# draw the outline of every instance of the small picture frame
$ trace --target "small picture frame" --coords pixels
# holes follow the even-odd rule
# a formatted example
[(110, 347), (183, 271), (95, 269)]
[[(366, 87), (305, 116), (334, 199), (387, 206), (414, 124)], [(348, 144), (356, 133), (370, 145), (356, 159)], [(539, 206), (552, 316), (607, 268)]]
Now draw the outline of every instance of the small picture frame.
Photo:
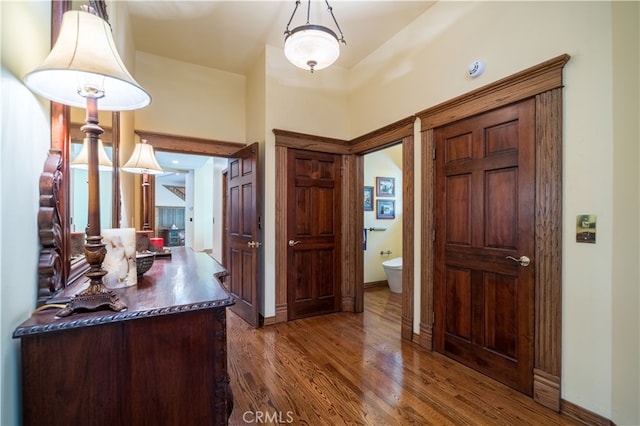
[(395, 178), (389, 177), (376, 177), (376, 195), (379, 197), (391, 197), (395, 196)]
[(364, 186), (364, 198), (363, 205), (364, 211), (373, 211), (374, 186)]
[(395, 200), (377, 199), (376, 202), (376, 219), (395, 219)]

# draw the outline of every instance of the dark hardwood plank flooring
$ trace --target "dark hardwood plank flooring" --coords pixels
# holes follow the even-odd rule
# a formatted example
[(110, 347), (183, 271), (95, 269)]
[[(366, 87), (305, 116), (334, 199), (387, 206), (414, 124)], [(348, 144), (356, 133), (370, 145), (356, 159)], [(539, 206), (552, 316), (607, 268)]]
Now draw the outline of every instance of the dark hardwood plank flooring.
[(228, 365), (235, 404), (229, 425), (264, 424), (332, 425), (575, 425), (574, 421), (537, 404), (530, 398), (439, 354), (426, 351), (414, 343), (400, 341), (401, 295), (392, 293), (386, 288), (376, 287), (365, 290), (365, 312), (361, 314), (340, 313), (298, 320), (253, 330), (241, 319), (228, 310)]

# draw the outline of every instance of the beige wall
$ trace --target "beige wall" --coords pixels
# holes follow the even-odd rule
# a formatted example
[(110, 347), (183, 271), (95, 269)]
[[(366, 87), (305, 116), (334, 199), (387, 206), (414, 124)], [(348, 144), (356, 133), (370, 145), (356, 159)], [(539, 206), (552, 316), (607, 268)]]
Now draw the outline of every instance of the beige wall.
[[(283, 57), (281, 47), (268, 46), (248, 78), (136, 52), (134, 76), (153, 95), (152, 105), (125, 119), (125, 127), (242, 142), (261, 141), (264, 178), (264, 316), (275, 315), (274, 277), (275, 169), (273, 128), (349, 139), (564, 53), (572, 56), (565, 69), (564, 117), (563, 346), (562, 398), (623, 424), (640, 424), (640, 393), (638, 388), (640, 365), (639, 237), (635, 228), (639, 215), (638, 132), (638, 2), (440, 2), (351, 71), (335, 66), (312, 75), (289, 65)], [(48, 4), (41, 2), (0, 2), (2, 17), (3, 105), (11, 89), (12, 109), (3, 108), (0, 184), (33, 196), (10, 200), (7, 190), (1, 192), (0, 264), (1, 284), (2, 424), (15, 424), (18, 414), (17, 344), (8, 337), (17, 324), (26, 318), (35, 305), (36, 274), (25, 279), (24, 271), (33, 271), (38, 247), (33, 220), (37, 207), (37, 180), (48, 144), (48, 118), (46, 106), (20, 85), (23, 74), (38, 65), (48, 51)], [(594, 245), (574, 243), (575, 216), (584, 213), (598, 214), (598, 242)], [(477, 79), (469, 79), (464, 72), (474, 58), (486, 62), (486, 73)], [(416, 148), (416, 194), (420, 194), (419, 142)], [(25, 40), (19, 47), (7, 40)]]
[(246, 80), (244, 76), (177, 61), (138, 51), (135, 60), (136, 79), (152, 95), (152, 101), (149, 106), (135, 112), (135, 129), (140, 130), (245, 143), (245, 90)]
[(640, 369), (638, 316), (640, 311), (638, 302), (640, 298), (639, 273), (640, 263), (639, 232), (632, 224), (640, 218), (639, 174), (640, 108), (640, 50), (638, 46), (640, 31), (638, 24), (640, 17), (640, 7), (638, 2), (617, 2), (612, 7), (613, 45), (613, 81), (612, 85), (613, 103), (612, 115), (613, 125), (613, 185), (612, 194), (613, 201), (612, 230), (613, 244), (612, 259), (613, 270), (611, 278), (612, 282), (612, 413), (618, 425), (640, 423), (638, 412), (640, 405)]

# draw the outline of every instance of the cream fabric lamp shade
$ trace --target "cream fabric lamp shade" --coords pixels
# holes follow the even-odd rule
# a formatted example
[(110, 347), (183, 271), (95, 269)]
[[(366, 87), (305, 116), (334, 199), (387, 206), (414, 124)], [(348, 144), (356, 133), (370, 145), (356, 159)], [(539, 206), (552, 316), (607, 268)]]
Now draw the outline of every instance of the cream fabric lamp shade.
[(130, 158), (122, 168), (123, 171), (134, 173), (147, 174), (151, 174), (155, 175), (165, 173), (158, 163), (155, 157), (153, 146), (143, 142), (144, 143), (137, 143), (134, 149), (134, 151)]
[[(73, 168), (87, 170), (88, 168), (88, 140), (89, 139), (85, 138), (81, 150), (75, 158), (69, 165)], [(110, 171), (113, 167), (112, 163), (107, 154), (104, 148), (103, 142), (100, 138), (98, 141), (98, 167), (100, 171)]]
[[(151, 97), (130, 75), (119, 56), (114, 42), (109, 24), (98, 16), (82, 11), (68, 11), (63, 16), (60, 32), (56, 43), (43, 63), (24, 77), (25, 84), (34, 92), (52, 101), (75, 107), (85, 108), (87, 104), (86, 96), (100, 97), (100, 109), (111, 111), (135, 110), (146, 106), (151, 102)], [(90, 89), (88, 96), (86, 88)]]

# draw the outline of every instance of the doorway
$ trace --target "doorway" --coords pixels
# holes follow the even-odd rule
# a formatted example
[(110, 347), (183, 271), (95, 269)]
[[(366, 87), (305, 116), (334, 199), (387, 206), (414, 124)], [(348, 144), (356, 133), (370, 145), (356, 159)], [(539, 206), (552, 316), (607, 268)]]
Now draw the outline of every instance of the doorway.
[[(174, 135), (138, 130), (136, 134), (153, 146), (157, 159), (163, 163), (163, 168), (177, 173), (184, 172), (184, 185), (199, 178), (204, 181), (199, 185), (204, 188), (202, 198), (196, 206), (192, 200), (185, 200), (184, 206), (185, 212), (185, 245), (201, 251), (213, 245), (212, 256), (220, 262), (222, 258), (222, 242), (214, 244), (210, 241), (216, 240), (223, 235), (222, 222), (223, 224), (222, 196), (217, 194), (222, 194), (222, 171), (227, 165), (227, 159), (232, 157), (238, 151), (246, 146), (245, 144), (207, 139), (178, 135)], [(208, 169), (212, 169), (211, 173), (202, 171), (201, 176), (197, 177), (188, 170), (202, 169), (206, 163)], [(155, 220), (155, 206), (159, 204), (153, 199), (151, 203), (151, 220)], [(192, 225), (198, 220), (202, 223), (202, 228), (196, 228)], [(190, 227), (193, 227), (193, 237), (188, 236)], [(157, 186), (156, 179), (152, 179), (152, 187)], [(193, 191), (187, 191), (186, 198), (190, 196)], [(200, 219), (194, 218), (195, 213), (199, 215)], [(141, 211), (141, 207), (137, 206), (136, 211)], [(178, 160), (179, 164), (174, 164), (173, 160)], [(136, 197), (136, 205), (141, 201)], [(155, 195), (155, 190), (150, 191)]]
[(402, 144), (392, 146), (364, 155), (364, 197), (363, 208), (364, 212), (363, 247), (364, 266), (363, 271), (365, 288), (382, 287), (389, 289), (394, 293), (402, 293), (402, 276), (403, 208), (402, 189), (403, 185), (402, 160)]
[(204, 251), (210, 253), (216, 260), (221, 260), (222, 250), (222, 208), (222, 187), (220, 171), (227, 165), (227, 159), (193, 154), (185, 154), (156, 150), (156, 157), (165, 173), (155, 177), (151, 211), (153, 216), (152, 228), (156, 236), (163, 238), (165, 247), (187, 246), (196, 251)]

